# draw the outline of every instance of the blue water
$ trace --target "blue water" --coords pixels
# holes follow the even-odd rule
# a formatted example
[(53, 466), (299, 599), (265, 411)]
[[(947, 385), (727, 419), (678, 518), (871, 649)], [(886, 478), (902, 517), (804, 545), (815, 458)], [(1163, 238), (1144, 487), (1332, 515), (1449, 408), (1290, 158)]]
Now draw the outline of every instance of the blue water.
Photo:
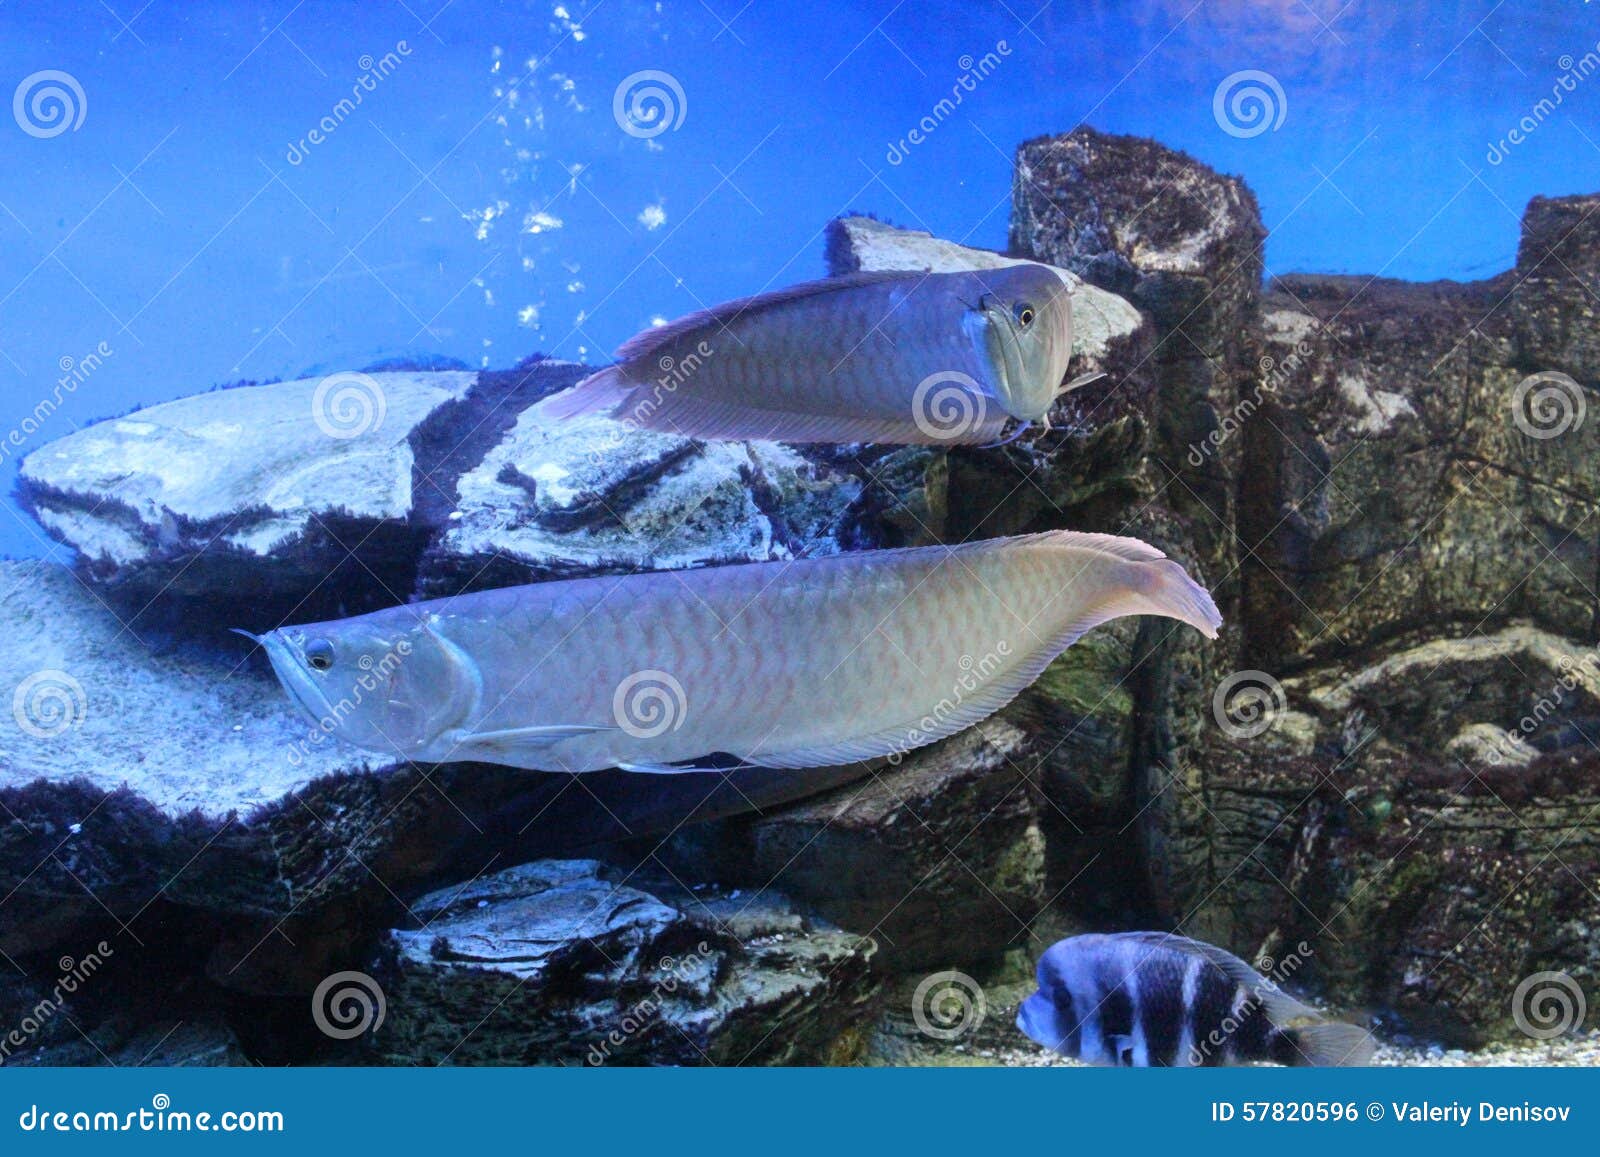
[[(1513, 263), (1519, 215), (1530, 195), (1600, 191), (1600, 73), (1578, 82), (1520, 143), (1493, 149), (1600, 39), (1600, 7), (1581, 0), (1472, 0), (1404, 5), (1338, 0), (1088, 2), (1020, 0), (790, 4), (712, 0), (492, 3), (485, 0), (194, 4), (158, 0), (0, 5), (0, 98), (45, 69), (69, 74), (72, 123), (0, 116), (0, 486), (10, 491), (17, 457), (95, 418), (235, 380), (289, 377), (397, 356), (444, 355), (472, 365), (507, 366), (533, 351), (596, 360), (653, 319), (820, 274), (822, 225), (840, 211), (864, 210), (978, 246), (1005, 245), (1014, 145), (1081, 124), (1155, 137), (1248, 180), (1262, 200), (1269, 271), (1326, 270), (1426, 279), (1487, 277)], [(1244, 69), (1268, 73), (1281, 90), (1281, 123), (1249, 137), (1224, 132), (1212, 108), (1219, 83)], [(664, 71), (681, 89), (672, 126), (619, 124), (612, 97), (626, 76)], [(21, 429), (66, 364), (104, 348), (103, 363), (37, 431)], [(9, 500), (0, 516), (0, 555), (59, 553)], [(986, 54), (996, 62), (922, 142), (892, 150)], [(359, 106), (335, 108), (359, 88)]]

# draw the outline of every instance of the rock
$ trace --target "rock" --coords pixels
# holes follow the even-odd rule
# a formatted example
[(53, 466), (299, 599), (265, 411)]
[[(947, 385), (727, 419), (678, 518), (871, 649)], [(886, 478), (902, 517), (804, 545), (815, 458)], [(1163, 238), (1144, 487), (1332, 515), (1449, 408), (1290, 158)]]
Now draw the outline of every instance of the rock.
[(781, 895), (765, 890), (753, 896), (652, 887), (609, 873), (593, 860), (537, 862), (422, 898), (412, 910), (420, 926), (389, 933), (382, 977), (389, 1010), (374, 1043), (387, 1062), (409, 1064), (793, 1064), (848, 1061), (857, 1048), (854, 1031), (871, 1016), (876, 985), (868, 970), (873, 943), (798, 914)]
[(689, 863), (749, 888), (774, 887), (837, 926), (878, 942), (877, 966), (890, 970), (918, 969), (938, 960), (969, 962), (993, 956), (1024, 933), (1044, 897), (1044, 852), (1035, 793), (1024, 768), (1031, 765), (1025, 735), (1002, 719), (992, 719), (944, 741), (908, 754), (901, 765), (881, 767), (866, 779), (804, 803), (759, 816), (731, 820), (680, 848), (673, 871), (689, 870)]
[[(1270, 495), (1241, 532), (1258, 547), (1245, 562), (1246, 589), (1251, 592), (1250, 664), (1270, 669), (1381, 645), (1396, 636), (1445, 624), (1497, 626), (1521, 617), (1573, 638), (1594, 637), (1595, 536), (1586, 527), (1600, 498), (1600, 426), (1578, 421), (1590, 389), (1571, 379), (1538, 379), (1502, 302), (1515, 293), (1512, 273), (1480, 283), (1416, 285), (1363, 278), (1283, 277), (1269, 296), (1267, 342), (1274, 366), (1255, 387), (1261, 415), (1252, 421), (1260, 483)], [(1544, 426), (1530, 407), (1550, 407)]]
[(1232, 619), (1237, 600), (1235, 539), (1231, 532), (1245, 449), (1239, 439), (1208, 440), (1233, 416), (1257, 360), (1250, 337), (1257, 330), (1265, 232), (1255, 198), (1241, 180), (1217, 174), (1187, 155), (1142, 138), (1108, 135), (1084, 126), (1062, 136), (1037, 138), (1020, 146), (1015, 160), (1010, 245), (1013, 252), (1072, 270), (1089, 282), (1128, 299), (1154, 319), (1149, 371), (1160, 384), (1150, 468), (1152, 481), (1165, 495), (1165, 504), (1190, 522), (1197, 554), (1226, 620)]
[(1591, 219), (1600, 200), (1600, 194), (1555, 198), (1534, 196), (1525, 210), (1516, 265), (1516, 279), (1510, 308), (1523, 363), (1539, 370), (1561, 372), (1593, 387), (1600, 378), (1600, 338), (1597, 334), (1597, 317), (1591, 286), (1600, 262), (1600, 227)]
[(322, 379), (243, 387), (182, 398), (90, 426), (44, 446), (22, 461), (18, 483), (21, 500), (47, 530), (82, 553), (90, 575), (113, 586), (132, 585), (131, 596), (148, 598), (163, 587), (203, 599), (225, 588), (237, 599), (273, 598), (308, 589), (342, 567), (366, 564), (378, 578), (407, 588), (405, 559), (415, 552), (415, 530), (407, 524), (415, 503), (418, 464), (412, 443), (419, 429), (475, 386), (474, 373), (334, 374)]
[(857, 478), (812, 462), (778, 443), (703, 442), (640, 430), (601, 418), (550, 423), (531, 411), (456, 484), (459, 508), (423, 562), (422, 589), (427, 595), (576, 575), (679, 568), (710, 563), (747, 562), (837, 552), (839, 532), (863, 487)]

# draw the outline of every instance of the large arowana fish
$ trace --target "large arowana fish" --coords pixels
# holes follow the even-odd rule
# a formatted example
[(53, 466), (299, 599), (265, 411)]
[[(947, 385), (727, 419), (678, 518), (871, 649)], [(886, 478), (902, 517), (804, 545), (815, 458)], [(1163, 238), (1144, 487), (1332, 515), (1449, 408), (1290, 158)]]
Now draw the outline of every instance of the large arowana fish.
[(1004, 706), (1086, 630), (1122, 615), (1147, 614), (1177, 618), (1213, 637), (1221, 619), (1209, 594), (1156, 548), (1129, 538), (1055, 531), (961, 545), (861, 552), (813, 559), (537, 583), (396, 607), (353, 618), (275, 630), (259, 637), (283, 686), (318, 728), (360, 747), (423, 762), (482, 761), (538, 770), (581, 772), (611, 767), (656, 772), (695, 770), (694, 763), (720, 753), (757, 767), (794, 768), (845, 764), (910, 750), (965, 728)]
[(1026, 263), (969, 273), (868, 272), (827, 279), (717, 306), (640, 334), (618, 349), (618, 362), (540, 404), (539, 414), (556, 419), (598, 414), (631, 426), (707, 439), (948, 444), (993, 442), (1009, 420), (1045, 420), (1054, 398), (1088, 378), (1062, 386), (1072, 349), (1071, 286), (1049, 266)]

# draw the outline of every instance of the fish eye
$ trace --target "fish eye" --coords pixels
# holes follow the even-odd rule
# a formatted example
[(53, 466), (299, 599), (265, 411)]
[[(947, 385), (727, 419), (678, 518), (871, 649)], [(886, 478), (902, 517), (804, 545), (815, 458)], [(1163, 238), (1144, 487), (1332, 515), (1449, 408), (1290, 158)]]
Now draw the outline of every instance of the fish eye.
[(326, 671), (332, 667), (334, 660), (334, 649), (332, 643), (325, 639), (317, 639), (306, 645), (304, 652), (307, 664), (312, 668), (319, 671)]
[(1025, 329), (1031, 325), (1035, 318), (1036, 312), (1033, 306), (1024, 302), (1017, 302), (1013, 308), (1013, 314), (1020, 326)]

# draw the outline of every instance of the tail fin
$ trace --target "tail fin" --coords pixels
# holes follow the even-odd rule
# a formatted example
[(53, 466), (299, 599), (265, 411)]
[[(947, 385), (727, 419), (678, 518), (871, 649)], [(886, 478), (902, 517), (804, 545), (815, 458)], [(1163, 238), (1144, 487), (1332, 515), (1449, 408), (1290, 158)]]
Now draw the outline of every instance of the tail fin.
[(1358, 1067), (1371, 1065), (1376, 1045), (1370, 1033), (1357, 1025), (1341, 1022), (1329, 1022), (1286, 1029), (1281, 1032), (1284, 1044), (1279, 1058), (1283, 1063), (1300, 1066), (1327, 1066)]
[(1119, 560), (1124, 564), (1117, 579), (1126, 589), (1114, 605), (1101, 605), (1102, 614), (1095, 623), (1125, 614), (1148, 614), (1174, 618), (1196, 628), (1209, 638), (1215, 638), (1223, 619), (1210, 594), (1191, 577), (1181, 565), (1150, 544), (1131, 537), (1064, 531), (1048, 531), (1039, 536), (1061, 547)]
[(614, 416), (616, 411), (626, 400), (632, 385), (624, 379), (618, 366), (611, 366), (591, 374), (569, 389), (545, 399), (537, 404), (536, 411), (543, 418), (559, 421), (591, 415)]
[(1199, 630), (1208, 638), (1215, 638), (1223, 619), (1209, 592), (1190, 577), (1181, 565), (1169, 558), (1144, 564), (1145, 586), (1141, 593), (1152, 603), (1154, 613), (1177, 619)]

